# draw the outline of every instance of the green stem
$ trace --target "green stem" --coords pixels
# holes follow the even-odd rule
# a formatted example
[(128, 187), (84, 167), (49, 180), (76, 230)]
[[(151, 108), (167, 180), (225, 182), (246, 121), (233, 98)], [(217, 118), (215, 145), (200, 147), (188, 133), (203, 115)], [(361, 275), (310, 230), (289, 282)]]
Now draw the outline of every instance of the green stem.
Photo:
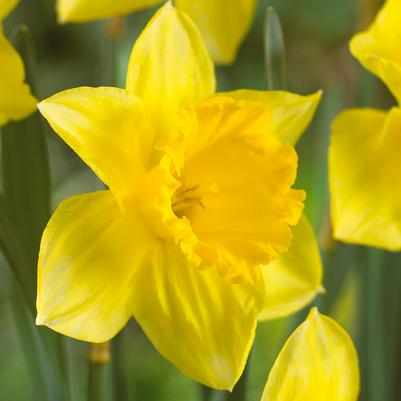
[(6, 210), (5, 203), (2, 197), (0, 197), (0, 248), (7, 261), (16, 285), (19, 289), (19, 292), (24, 301), (32, 313), (34, 313), (34, 309), (35, 293), (33, 287), (26, 281), (24, 273), (26, 270), (26, 264), (20, 244), (7, 215)]
[(401, 292), (399, 287), (401, 282), (401, 271), (400, 267), (401, 261), (401, 253), (386, 254), (385, 265), (385, 271), (383, 275), (383, 305), (384, 303), (383, 312), (385, 319), (386, 345), (386, 353), (388, 360), (387, 368), (388, 376), (388, 386), (389, 390), (388, 397), (389, 400), (397, 400), (401, 392), (401, 384), (400, 380), (401, 374), (401, 340), (400, 336), (401, 330)]
[(365, 401), (381, 401), (387, 399), (388, 385), (386, 372), (387, 368), (386, 337), (384, 328), (383, 299), (383, 287), (382, 283), (383, 279), (384, 267), (382, 262), (384, 253), (381, 251), (373, 249), (361, 249), (360, 265), (359, 268), (361, 288), (360, 295), (360, 318), (358, 342), (359, 353), (361, 361), (362, 375), (362, 381), (361, 398)]
[(200, 385), (201, 397), (202, 401), (211, 401), (213, 394), (214, 390), (206, 386), (202, 385)]
[[(2, 225), (0, 237), (2, 249), (14, 273), (15, 282), (21, 290), (19, 294), (23, 295), (18, 301), (26, 304), (30, 311), (29, 322), (33, 327), (22, 336), (23, 340), (28, 338), (28, 334), (32, 336), (31, 342), (37, 345), (38, 349), (32, 349), (26, 348), (26, 352), (40, 355), (50, 373), (46, 372), (46, 381), (50, 387), (57, 386), (58, 400), (63, 399), (62, 395), (67, 387), (67, 372), (63, 350), (64, 346), (62, 337), (46, 328), (37, 328), (33, 325), (35, 312), (37, 258), (41, 236), (50, 214), (50, 176), (46, 137), (38, 112), (25, 119), (7, 124), (2, 130), (2, 172), (4, 191), (4, 200), (0, 206), (0, 218)], [(14, 36), (14, 44), (24, 62), (26, 73), (26, 79), (35, 94), (35, 77), (32, 53), (33, 48), (29, 31), (26, 26), (20, 26)], [(29, 365), (30, 355), (26, 355), (29, 369), (35, 372), (36, 368)], [(24, 326), (17, 322), (18, 327)]]
[(118, 50), (121, 36), (124, 29), (124, 17), (113, 17), (105, 24), (105, 46), (102, 47), (102, 60), (101, 80), (100, 85), (118, 86)]
[(100, 344), (90, 344), (89, 367), (89, 374), (88, 397), (88, 401), (106, 401), (109, 399), (109, 395), (107, 383), (108, 374), (108, 366), (110, 359), (109, 343), (104, 343)]
[(324, 278), (324, 287), (326, 291), (323, 297), (320, 297), (319, 308), (322, 313), (330, 314), (337, 301), (343, 287), (343, 285), (346, 279), (352, 271), (354, 267), (355, 247), (345, 244), (335, 242), (332, 239), (333, 243), (323, 252)]
[[(4, 202), (2, 202), (2, 220), (7, 219), (7, 230), (9, 234), (8, 248), (14, 250), (14, 258), (10, 260), (11, 266), (15, 268), (15, 274), (25, 295), (29, 295), (29, 305), (34, 311), (36, 292), (36, 273), (37, 257), (41, 235), (50, 214), (50, 178), (46, 140), (38, 114), (37, 112), (24, 120), (10, 123), (3, 127), (1, 139), (2, 149), (2, 174), (4, 190)], [(16, 48), (24, 61), (27, 80), (34, 91), (34, 77), (32, 57), (32, 47), (29, 32), (25, 26), (21, 26), (16, 32), (14, 40)]]
[(126, 401), (128, 398), (128, 387), (126, 377), (126, 366), (124, 356), (124, 330), (113, 339), (112, 344), (112, 352), (113, 356), (112, 361), (112, 367), (114, 394), (114, 401)]
[(23, 300), (20, 289), (16, 283), (11, 287), (10, 294), (10, 302), (16, 327), (21, 343), (26, 361), (26, 365), (32, 382), (33, 392), (33, 396), (35, 400), (42, 401), (65, 400), (64, 385), (59, 375), (59, 371), (56, 369), (47, 343), (45, 342), (42, 334), (34, 324), (34, 316), (32, 311)]

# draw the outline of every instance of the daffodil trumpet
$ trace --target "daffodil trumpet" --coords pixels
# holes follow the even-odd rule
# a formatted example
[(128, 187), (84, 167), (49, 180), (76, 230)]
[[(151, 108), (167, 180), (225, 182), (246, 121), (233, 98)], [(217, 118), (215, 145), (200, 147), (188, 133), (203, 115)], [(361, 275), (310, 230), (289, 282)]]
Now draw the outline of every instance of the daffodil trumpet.
[(297, 173), (297, 155), (293, 146), (312, 118), (321, 95), (300, 96), (285, 92), (261, 92), (245, 90), (216, 94), (213, 64), (196, 27), (186, 14), (167, 3), (152, 19), (134, 46), (129, 64), (126, 89), (84, 87), (61, 92), (41, 102), (38, 107), (52, 127), (91, 168), (110, 190), (75, 196), (61, 203), (50, 220), (42, 238), (39, 260), (37, 309), (37, 322), (69, 336), (91, 342), (104, 342), (112, 338), (132, 316), (136, 319), (157, 350), (190, 377), (210, 387), (230, 390), (241, 375), (254, 337), (257, 320), (288, 315), (309, 303), (321, 289), (321, 261), (312, 230), (302, 213), (305, 192), (292, 188)]

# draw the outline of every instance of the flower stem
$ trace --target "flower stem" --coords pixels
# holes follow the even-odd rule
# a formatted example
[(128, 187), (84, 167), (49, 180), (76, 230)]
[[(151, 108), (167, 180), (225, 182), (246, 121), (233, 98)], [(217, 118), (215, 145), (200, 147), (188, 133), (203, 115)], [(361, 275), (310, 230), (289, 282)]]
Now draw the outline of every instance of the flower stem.
[(88, 401), (104, 401), (108, 400), (109, 396), (108, 394), (107, 377), (108, 366), (110, 361), (110, 345), (107, 341), (106, 343), (95, 344), (91, 344), (89, 356), (89, 378)]
[(112, 374), (114, 397), (114, 401), (126, 401), (128, 398), (128, 388), (126, 376), (126, 371), (127, 367), (125, 362), (124, 339), (124, 330), (113, 339), (111, 344), (112, 348), (112, 355), (113, 355), (111, 367), (112, 367)]
[(10, 303), (13, 313), (15, 324), (20, 340), (26, 362), (27, 369), (31, 378), (33, 394), (33, 400), (42, 401), (63, 400), (62, 388), (57, 380), (57, 374), (54, 370), (49, 362), (49, 354), (46, 349), (41, 337), (33, 322), (34, 321), (32, 312), (21, 298), (21, 290), (15, 282), (11, 287), (10, 292)]
[(210, 388), (206, 386), (200, 385), (201, 397), (202, 401), (210, 401), (213, 394), (213, 389)]
[[(16, 324), (21, 336), (28, 368), (32, 372), (35, 392), (37, 387), (36, 375), (42, 375), (47, 388), (46, 392), (51, 399), (68, 399), (68, 377), (63, 352), (63, 337), (45, 328), (37, 328), (33, 325), (35, 312), (37, 256), (41, 236), (50, 214), (50, 175), (46, 137), (38, 112), (20, 121), (11, 122), (2, 128), (1, 136), (3, 195), (0, 204), (0, 220), (2, 228), (0, 234), (0, 247), (4, 253), (13, 272), (15, 290), (11, 301), (15, 315)], [(26, 80), (29, 84), (33, 93), (36, 94), (34, 57), (32, 39), (28, 28), (22, 24), (14, 33), (13, 43), (24, 62), (26, 73)], [(40, 400), (45, 398), (39, 395)]]
[(124, 25), (125, 21), (123, 17), (115, 17), (106, 22), (105, 29), (105, 44), (102, 48), (101, 62), (102, 68), (100, 85), (118, 86), (118, 51), (119, 43), (124, 31)]
[(389, 399), (386, 394), (388, 390), (386, 369), (387, 365), (385, 325), (383, 310), (383, 279), (384, 271), (383, 260), (384, 252), (376, 249), (360, 249), (360, 263), (359, 270), (360, 274), (361, 290), (360, 307), (361, 307), (359, 327), (358, 345), (362, 371), (362, 399), (369, 401), (379, 401), (385, 399)]

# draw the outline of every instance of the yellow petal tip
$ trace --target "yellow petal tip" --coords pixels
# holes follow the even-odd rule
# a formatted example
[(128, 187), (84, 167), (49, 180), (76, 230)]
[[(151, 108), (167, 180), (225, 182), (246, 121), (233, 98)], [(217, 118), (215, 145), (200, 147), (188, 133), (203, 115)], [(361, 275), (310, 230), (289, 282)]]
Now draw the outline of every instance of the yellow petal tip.
[(45, 109), (47, 105), (50, 102), (46, 99), (41, 101), (40, 101), (36, 106), (40, 113), (43, 114), (45, 111)]
[(360, 384), (358, 358), (355, 348), (350, 337), (333, 319), (319, 313), (318, 308), (314, 307), (310, 311), (306, 321), (299, 326), (288, 339), (270, 372), (261, 401), (282, 401), (286, 400), (297, 401), (311, 400), (318, 401), (336, 400), (347, 401), (356, 401), (358, 397)]
[(45, 318), (39, 314), (38, 314), (36, 318), (35, 323), (38, 326), (46, 326), (48, 322), (46, 318)]
[(319, 316), (319, 312), (317, 307), (313, 307), (313, 309), (312, 307), (309, 313), (308, 318), (308, 319), (313, 318), (315, 318)]
[(318, 91), (314, 93), (314, 96), (319, 97), (319, 99), (323, 96), (324, 92), (324, 91), (323, 89), (319, 89)]

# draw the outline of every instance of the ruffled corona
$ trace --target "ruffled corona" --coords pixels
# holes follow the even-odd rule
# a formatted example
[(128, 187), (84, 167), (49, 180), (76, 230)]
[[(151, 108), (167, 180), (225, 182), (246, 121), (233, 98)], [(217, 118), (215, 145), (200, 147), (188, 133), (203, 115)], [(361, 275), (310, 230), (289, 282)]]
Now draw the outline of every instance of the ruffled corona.
[[(178, 138), (158, 148), (166, 153), (158, 167), (145, 178), (145, 187), (159, 190), (152, 203), (142, 194), (142, 201), (144, 205), (154, 204), (155, 212), (151, 214), (151, 225), (155, 227), (155, 215), (159, 214), (159, 225), (155, 230), (163, 236), (174, 232), (175, 240), (197, 268), (215, 267), (222, 276), (232, 282), (254, 281), (258, 279), (261, 264), (268, 264), (288, 249), (292, 237), (290, 226), (298, 223), (303, 207), (304, 192), (290, 189), (296, 177), (297, 156), (293, 148), (283, 144), (275, 137), (266, 133), (270, 116), (266, 109), (253, 102), (237, 101), (227, 96), (218, 96), (186, 109), (180, 114), (182, 121), (178, 122), (181, 133)], [(150, 184), (147, 180), (156, 180), (155, 185)]]

